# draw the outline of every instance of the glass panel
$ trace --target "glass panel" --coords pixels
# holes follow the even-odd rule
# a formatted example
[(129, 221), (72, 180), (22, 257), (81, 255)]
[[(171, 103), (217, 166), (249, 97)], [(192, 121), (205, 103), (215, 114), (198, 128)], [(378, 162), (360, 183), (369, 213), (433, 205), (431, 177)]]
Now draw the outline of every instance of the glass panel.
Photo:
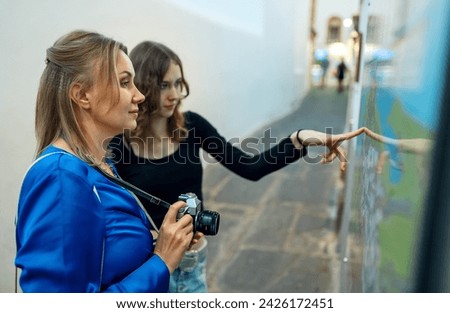
[(342, 252), (341, 292), (402, 292), (411, 291), (414, 284), (417, 255), (429, 179), (430, 165), (443, 95), (447, 63), (447, 32), (449, 25), (449, 3), (445, 0), (427, 1), (379, 0), (370, 2), (367, 35), (363, 64), (359, 125), (368, 127), (371, 131), (368, 136), (362, 136), (358, 139), (347, 173), (346, 205), (341, 237)]

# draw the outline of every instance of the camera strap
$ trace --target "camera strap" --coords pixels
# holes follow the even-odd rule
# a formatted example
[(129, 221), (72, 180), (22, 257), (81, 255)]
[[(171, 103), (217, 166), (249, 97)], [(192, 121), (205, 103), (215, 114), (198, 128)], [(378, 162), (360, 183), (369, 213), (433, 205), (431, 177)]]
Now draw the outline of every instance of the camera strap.
[(146, 192), (130, 183), (127, 182), (115, 176), (113, 176), (103, 171), (99, 168), (95, 167), (98, 171), (108, 178), (124, 188), (129, 190), (138, 195), (145, 198), (151, 202), (152, 204), (163, 207), (167, 209), (171, 206), (170, 203), (167, 202)]
[(114, 182), (120, 186), (130, 191), (144, 212), (147, 216), (152, 226), (157, 233), (159, 233), (159, 228), (155, 224), (153, 220), (137, 196), (140, 196), (145, 198), (155, 205), (160, 206), (166, 209), (169, 209), (171, 205), (167, 202), (146, 192), (132, 184), (127, 182), (124, 180), (115, 176), (113, 176), (105, 172), (95, 165), (94, 168), (110, 180)]

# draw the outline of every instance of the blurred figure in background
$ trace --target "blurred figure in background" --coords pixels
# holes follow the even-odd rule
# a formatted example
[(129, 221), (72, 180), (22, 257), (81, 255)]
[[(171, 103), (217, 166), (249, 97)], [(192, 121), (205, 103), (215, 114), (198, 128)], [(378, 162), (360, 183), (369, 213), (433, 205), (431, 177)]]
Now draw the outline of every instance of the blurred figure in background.
[(327, 77), (329, 65), (329, 61), (327, 55), (321, 62), (320, 64), (322, 69), (321, 86), (321, 88), (325, 88), (327, 84)]
[(337, 91), (341, 93), (344, 89), (344, 80), (346, 75), (347, 69), (347, 67), (345, 63), (343, 58), (342, 58), (336, 69), (336, 77), (338, 81)]

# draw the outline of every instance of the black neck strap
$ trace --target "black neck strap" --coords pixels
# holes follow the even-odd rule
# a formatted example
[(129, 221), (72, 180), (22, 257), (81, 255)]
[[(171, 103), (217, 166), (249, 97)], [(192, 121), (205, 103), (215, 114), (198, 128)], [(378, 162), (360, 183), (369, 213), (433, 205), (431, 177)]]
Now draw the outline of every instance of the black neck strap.
[(99, 168), (97, 167), (93, 167), (95, 168), (106, 177), (124, 188), (125, 188), (137, 195), (145, 198), (151, 202), (152, 204), (163, 207), (167, 209), (171, 206), (170, 203), (167, 202), (146, 192), (135, 186), (125, 181), (124, 180), (108, 174), (103, 171)]

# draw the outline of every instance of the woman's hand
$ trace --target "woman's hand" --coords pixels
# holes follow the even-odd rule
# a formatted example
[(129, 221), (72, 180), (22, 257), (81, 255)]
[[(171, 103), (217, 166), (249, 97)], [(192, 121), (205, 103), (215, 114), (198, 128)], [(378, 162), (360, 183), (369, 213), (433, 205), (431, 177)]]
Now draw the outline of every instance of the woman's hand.
[(192, 216), (186, 214), (177, 221), (176, 220), (177, 212), (187, 204), (182, 201), (178, 201), (170, 207), (162, 223), (159, 234), (154, 251), (154, 253), (160, 256), (166, 264), (171, 274), (176, 268), (177, 268), (183, 256), (193, 240), (193, 227)]
[(298, 133), (294, 133), (296, 138), (302, 146), (325, 146), (328, 148), (328, 152), (322, 156), (321, 163), (328, 163), (332, 161), (337, 157), (340, 161), (341, 170), (345, 170), (345, 166), (347, 162), (346, 155), (344, 149), (340, 147), (342, 142), (353, 138), (365, 132), (365, 128), (362, 127), (354, 131), (338, 134), (329, 134), (313, 130), (302, 130)]

